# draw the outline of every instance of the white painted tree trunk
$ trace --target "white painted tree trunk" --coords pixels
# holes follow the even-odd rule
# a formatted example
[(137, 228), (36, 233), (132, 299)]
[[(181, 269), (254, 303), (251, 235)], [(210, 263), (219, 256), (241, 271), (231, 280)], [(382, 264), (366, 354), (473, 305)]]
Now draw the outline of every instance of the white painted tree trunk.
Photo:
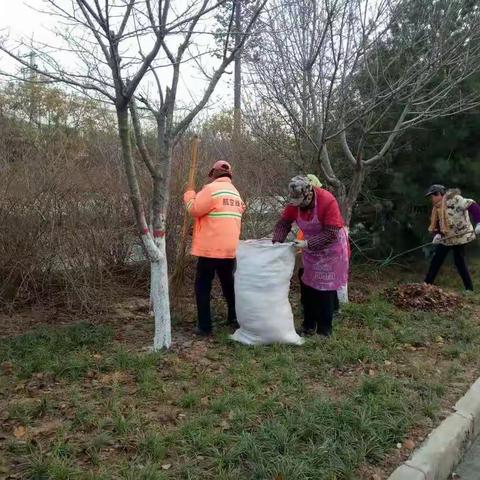
[(150, 234), (143, 234), (142, 239), (150, 259), (151, 278), (150, 287), (150, 305), (151, 311), (154, 317), (155, 327), (153, 346), (153, 351), (157, 351), (163, 348), (169, 348), (171, 345), (171, 323), (170, 310), (169, 289), (168, 268), (166, 252), (166, 243), (165, 236), (157, 237), (154, 240)]

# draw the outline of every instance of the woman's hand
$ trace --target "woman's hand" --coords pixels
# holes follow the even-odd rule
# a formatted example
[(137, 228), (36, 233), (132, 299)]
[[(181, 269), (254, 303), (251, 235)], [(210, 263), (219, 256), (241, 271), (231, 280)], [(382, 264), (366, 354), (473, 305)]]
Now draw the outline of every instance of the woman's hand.
[(295, 241), (294, 239), (294, 245), (295, 247), (300, 249), (304, 249), (308, 248), (308, 241), (304, 240), (300, 240), (296, 239)]

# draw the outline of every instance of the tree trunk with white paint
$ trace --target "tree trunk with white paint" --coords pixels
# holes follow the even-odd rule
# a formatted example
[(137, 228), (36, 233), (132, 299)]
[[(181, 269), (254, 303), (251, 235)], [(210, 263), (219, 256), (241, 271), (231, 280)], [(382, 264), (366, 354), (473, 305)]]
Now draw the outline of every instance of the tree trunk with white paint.
[(169, 291), (168, 266), (166, 252), (166, 241), (165, 236), (155, 238), (155, 245), (159, 255), (159, 261), (150, 261), (151, 279), (151, 289), (150, 294), (151, 310), (154, 316), (155, 328), (153, 348), (154, 351), (164, 348), (169, 348), (171, 345), (171, 328), (170, 305)]
[[(166, 251), (165, 224), (165, 212), (168, 205), (168, 196), (165, 191), (167, 184), (157, 172), (153, 175), (154, 183), (152, 205), (152, 216), (151, 220), (152, 228), (148, 227), (132, 153), (131, 137), (129, 127), (129, 120), (128, 109), (117, 109), (117, 116), (126, 174), (131, 194), (131, 199), (147, 258), (150, 262), (151, 279), (150, 286), (150, 303), (151, 311), (154, 317), (155, 329), (153, 349), (169, 348), (171, 344), (171, 328), (168, 271), (168, 267)], [(141, 153), (144, 146), (143, 139), (135, 109), (134, 102), (130, 107), (138, 148)], [(147, 165), (152, 165), (151, 161), (146, 150), (141, 155), (146, 155), (145, 160)], [(167, 156), (166, 163), (169, 169), (171, 156)]]

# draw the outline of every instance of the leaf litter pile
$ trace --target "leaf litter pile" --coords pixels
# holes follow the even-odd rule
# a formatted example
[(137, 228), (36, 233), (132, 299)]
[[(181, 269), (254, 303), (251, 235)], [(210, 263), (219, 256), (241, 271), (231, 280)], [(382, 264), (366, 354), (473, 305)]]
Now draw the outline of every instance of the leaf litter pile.
[(419, 284), (406, 284), (384, 290), (386, 298), (397, 307), (403, 310), (413, 310), (437, 312), (441, 313), (447, 311), (457, 308), (461, 305), (462, 301), (460, 296), (433, 285)]

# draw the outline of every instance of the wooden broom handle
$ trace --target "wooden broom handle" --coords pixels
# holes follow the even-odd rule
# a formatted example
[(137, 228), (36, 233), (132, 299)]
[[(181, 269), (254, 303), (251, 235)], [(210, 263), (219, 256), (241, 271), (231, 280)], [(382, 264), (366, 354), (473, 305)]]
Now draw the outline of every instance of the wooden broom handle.
[[(193, 189), (195, 186), (195, 178), (197, 162), (198, 151), (199, 137), (195, 135), (192, 142), (191, 161), (189, 171), (188, 182), (187, 187)], [(188, 213), (186, 212), (183, 223), (182, 230), (181, 244), (184, 252), (185, 249), (185, 245), (190, 219)]]
[(188, 183), (187, 185), (192, 188), (194, 188), (196, 169), (197, 165), (198, 151), (199, 137), (196, 135), (194, 135), (192, 143), (191, 158), (190, 169), (189, 167)]

